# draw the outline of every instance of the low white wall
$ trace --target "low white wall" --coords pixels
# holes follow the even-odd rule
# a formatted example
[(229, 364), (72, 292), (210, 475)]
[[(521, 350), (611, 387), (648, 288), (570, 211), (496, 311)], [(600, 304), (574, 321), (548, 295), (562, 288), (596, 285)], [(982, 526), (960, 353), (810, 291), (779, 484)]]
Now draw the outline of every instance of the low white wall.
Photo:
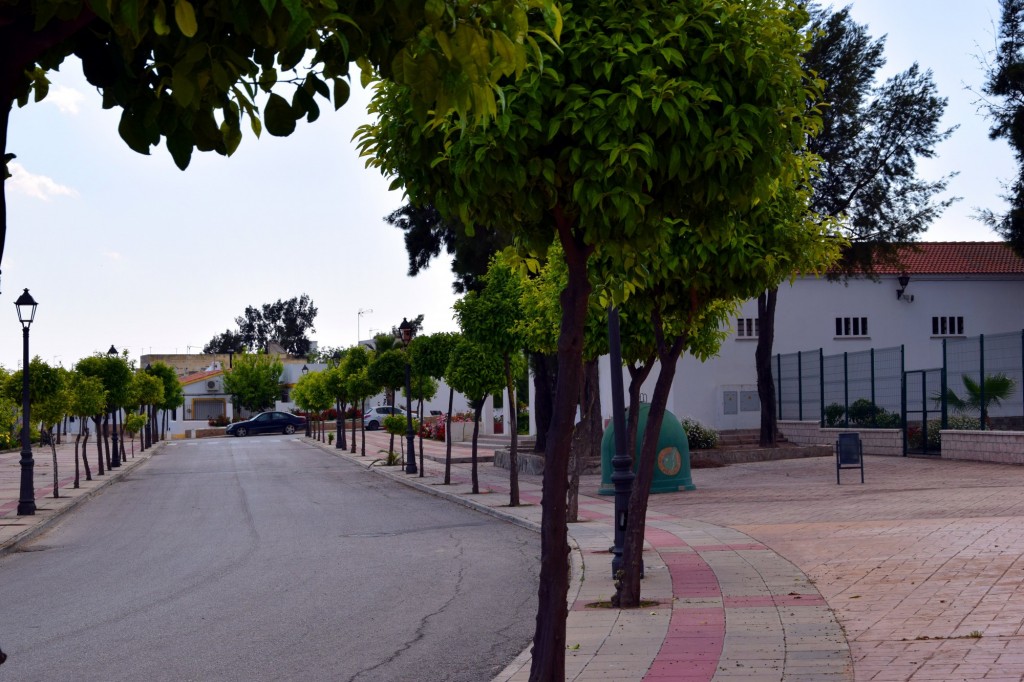
[[(820, 428), (818, 421), (787, 421), (779, 420), (778, 427), (788, 441), (798, 445), (818, 445), (835, 446), (839, 433), (856, 432), (860, 434), (864, 455), (903, 456), (902, 432), (898, 429)], [(946, 445), (943, 439), (944, 451)]]
[(943, 430), (941, 434), (942, 458), (949, 459), (982, 461), (1017, 464), (1024, 464), (1024, 432), (1014, 431), (989, 431)]

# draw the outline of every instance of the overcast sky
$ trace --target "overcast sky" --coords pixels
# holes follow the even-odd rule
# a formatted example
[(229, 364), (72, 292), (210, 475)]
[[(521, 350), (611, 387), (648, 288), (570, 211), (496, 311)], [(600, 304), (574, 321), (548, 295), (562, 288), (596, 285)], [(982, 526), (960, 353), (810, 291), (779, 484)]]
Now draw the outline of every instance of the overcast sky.
[[(313, 336), (321, 345), (346, 346), (423, 313), (425, 333), (455, 329), (448, 259), (437, 260), (426, 273), (409, 279), (401, 231), (382, 221), (404, 201), (375, 170), (365, 169), (350, 138), (356, 127), (366, 121), (366, 95), (357, 92), (338, 114), (325, 105), (320, 121), (300, 125), (288, 139), (247, 135), (233, 158), (196, 152), (188, 171), (179, 172), (162, 146), (146, 157), (130, 151), (117, 134), (118, 111), (102, 111), (99, 97), (82, 78), (75, 61), (70, 60), (52, 79), (50, 97), (12, 113), (7, 151), (17, 155), (7, 187), (8, 233), (0, 283), (0, 364), (9, 369), (21, 367), (22, 337), (13, 302), (26, 286), (40, 305), (31, 332), (31, 354), (68, 367), (93, 352), (127, 348), (134, 359), (145, 353), (196, 353), (216, 334), (232, 327), (244, 308), (308, 293), (319, 310)], [(997, 0), (853, 0), (853, 15), (877, 37), (887, 33), (888, 71), (902, 70), (915, 61), (933, 70), (941, 94), (950, 99), (944, 123), (960, 127), (923, 168), (930, 178), (958, 171), (949, 193), (962, 198), (927, 233), (927, 240), (995, 240), (997, 236), (971, 217), (978, 207), (1002, 208), (1000, 181), (1013, 177), (1013, 158), (1005, 143), (988, 141), (988, 126), (973, 104), (985, 76), (977, 57), (992, 50), (998, 11)]]

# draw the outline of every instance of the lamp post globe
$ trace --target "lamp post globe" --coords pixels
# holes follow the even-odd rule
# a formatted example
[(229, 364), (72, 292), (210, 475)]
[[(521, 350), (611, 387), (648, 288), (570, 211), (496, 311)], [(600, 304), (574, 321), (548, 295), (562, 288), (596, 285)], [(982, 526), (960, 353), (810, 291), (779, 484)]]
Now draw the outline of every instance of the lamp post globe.
[[(407, 353), (405, 364), (405, 380), (407, 427), (406, 435), (407, 443), (406, 474), (418, 474), (415, 455), (415, 435), (412, 420), (411, 379), (411, 364)], [(398, 327), (401, 340), (406, 350), (415, 335), (415, 328), (408, 321), (406, 317)]]
[(26, 287), (22, 295), (15, 301), (18, 317), (23, 329), (22, 404), (23, 411), (22, 432), (20, 493), (17, 511), (17, 515), (34, 515), (36, 510), (34, 495), (34, 463), (30, 438), (29, 357), (29, 328), (34, 320), (37, 304)]
[[(112, 451), (110, 465), (111, 469), (121, 467), (120, 450), (117, 421), (119, 407), (113, 407), (110, 411), (111, 415), (111, 431)], [(107, 352), (107, 356), (112, 360), (116, 360), (118, 353), (116, 347), (112, 344)]]

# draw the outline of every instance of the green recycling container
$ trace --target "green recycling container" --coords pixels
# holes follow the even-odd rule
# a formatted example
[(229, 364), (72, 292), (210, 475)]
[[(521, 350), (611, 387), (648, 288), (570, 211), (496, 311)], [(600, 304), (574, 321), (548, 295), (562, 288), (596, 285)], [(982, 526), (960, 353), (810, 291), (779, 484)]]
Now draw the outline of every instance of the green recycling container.
[[(658, 443), (655, 468), (650, 493), (675, 492), (681, 490), (695, 490), (691, 475), (689, 449), (687, 437), (679, 419), (666, 409)], [(602, 481), (598, 494), (613, 495), (615, 491), (611, 478), (613, 472), (612, 459), (614, 455), (614, 426), (610, 423), (604, 433), (601, 447)], [(649, 403), (641, 403), (638, 429), (635, 450), (633, 471), (637, 472), (637, 464), (641, 448), (642, 439), (650, 408)]]

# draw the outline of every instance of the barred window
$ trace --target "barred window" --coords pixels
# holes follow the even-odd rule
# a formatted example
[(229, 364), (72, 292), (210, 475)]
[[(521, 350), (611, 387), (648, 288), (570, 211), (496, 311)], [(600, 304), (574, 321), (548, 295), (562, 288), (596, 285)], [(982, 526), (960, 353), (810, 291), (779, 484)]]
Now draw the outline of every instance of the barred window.
[(756, 318), (737, 318), (737, 336), (741, 338), (757, 338), (759, 333), (759, 320)]
[(960, 336), (964, 335), (964, 318), (961, 316), (938, 316), (932, 318), (932, 336)]
[(835, 337), (864, 337), (868, 336), (868, 317), (837, 317), (835, 320)]

